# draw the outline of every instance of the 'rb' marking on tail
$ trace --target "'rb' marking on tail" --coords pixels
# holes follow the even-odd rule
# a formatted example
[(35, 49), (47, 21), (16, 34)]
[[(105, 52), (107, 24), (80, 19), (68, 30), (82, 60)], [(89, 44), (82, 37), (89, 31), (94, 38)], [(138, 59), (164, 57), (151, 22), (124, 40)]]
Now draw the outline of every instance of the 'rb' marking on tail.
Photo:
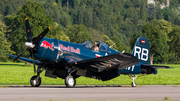
[(150, 55), (149, 51), (150, 53), (149, 46), (149, 42), (146, 38), (141, 36), (141, 37), (138, 38), (135, 44), (131, 54), (138, 58), (140, 61), (139, 60), (140, 63), (130, 67), (126, 68), (126, 70), (131, 71), (135, 71), (140, 70), (137, 68), (141, 67), (138, 65), (145, 64), (149, 64), (150, 60)]
[[(136, 56), (137, 53), (138, 60), (139, 59), (145, 61), (149, 60), (148, 59), (149, 50), (145, 48), (140, 48), (142, 47), (135, 46), (134, 56)], [(142, 50), (142, 51), (141, 52), (141, 50)], [(140, 55), (141, 55), (141, 56), (140, 57)]]

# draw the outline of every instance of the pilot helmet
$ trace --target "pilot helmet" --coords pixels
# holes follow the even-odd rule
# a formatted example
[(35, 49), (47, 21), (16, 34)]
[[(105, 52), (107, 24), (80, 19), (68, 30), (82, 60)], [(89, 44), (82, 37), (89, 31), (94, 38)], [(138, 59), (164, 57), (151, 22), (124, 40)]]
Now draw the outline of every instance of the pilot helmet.
[(95, 42), (93, 43), (96, 45), (99, 43)]

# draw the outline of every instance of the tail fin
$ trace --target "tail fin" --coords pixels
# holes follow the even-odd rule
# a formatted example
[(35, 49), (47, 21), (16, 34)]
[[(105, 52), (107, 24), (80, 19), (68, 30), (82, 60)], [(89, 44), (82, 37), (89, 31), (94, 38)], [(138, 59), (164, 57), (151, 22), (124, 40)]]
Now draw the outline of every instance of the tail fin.
[(142, 62), (144, 64), (149, 64), (150, 62), (150, 47), (149, 49), (150, 45), (149, 47), (149, 41), (144, 37), (140, 36), (137, 40), (131, 54), (135, 56), (139, 59), (139, 62)]

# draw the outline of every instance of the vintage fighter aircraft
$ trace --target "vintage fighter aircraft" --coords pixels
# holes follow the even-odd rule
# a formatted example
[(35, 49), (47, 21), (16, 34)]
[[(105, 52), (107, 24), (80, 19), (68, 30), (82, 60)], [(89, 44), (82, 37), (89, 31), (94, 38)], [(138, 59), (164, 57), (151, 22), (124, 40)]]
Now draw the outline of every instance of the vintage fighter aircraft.
[[(130, 76), (132, 80), (132, 87), (135, 87), (134, 79), (136, 78), (135, 74), (156, 74), (157, 72), (156, 67), (159, 68), (159, 67), (166, 68), (165, 66), (156, 66), (149, 65), (149, 43), (147, 39), (143, 37), (139, 37), (137, 41), (131, 54), (126, 53), (122, 52), (122, 53), (116, 51), (110, 48), (104, 42), (100, 41), (95, 42), (98, 49), (96, 51), (94, 48), (91, 41), (84, 42), (83, 44), (78, 44), (44, 37), (48, 32), (51, 28), (48, 28), (42, 32), (38, 37), (32, 38), (32, 35), (29, 23), (27, 18), (25, 19), (26, 25), (26, 30), (29, 42), (25, 42), (26, 49), (18, 56), (10, 55), (8, 56), (16, 58), (13, 60), (15, 61), (18, 59), (34, 64), (34, 72), (36, 73), (36, 66), (38, 66), (37, 70), (37, 74), (30, 79), (30, 83), (32, 87), (39, 87), (41, 83), (40, 73), (46, 69), (45, 76), (53, 78), (60, 78), (65, 79), (65, 83), (66, 87), (74, 87), (76, 83), (76, 77), (83, 76), (101, 80), (104, 81), (112, 79), (122, 74), (126, 74)], [(30, 53), (31, 59), (20, 57), (28, 49)]]

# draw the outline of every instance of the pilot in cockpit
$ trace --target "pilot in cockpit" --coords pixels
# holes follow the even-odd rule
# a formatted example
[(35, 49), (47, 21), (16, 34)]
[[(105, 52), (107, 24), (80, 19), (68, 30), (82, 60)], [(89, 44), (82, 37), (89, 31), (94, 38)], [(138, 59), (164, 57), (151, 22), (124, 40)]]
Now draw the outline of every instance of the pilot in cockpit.
[(99, 51), (99, 46), (98, 42), (94, 42), (94, 44), (92, 50), (97, 51)]

